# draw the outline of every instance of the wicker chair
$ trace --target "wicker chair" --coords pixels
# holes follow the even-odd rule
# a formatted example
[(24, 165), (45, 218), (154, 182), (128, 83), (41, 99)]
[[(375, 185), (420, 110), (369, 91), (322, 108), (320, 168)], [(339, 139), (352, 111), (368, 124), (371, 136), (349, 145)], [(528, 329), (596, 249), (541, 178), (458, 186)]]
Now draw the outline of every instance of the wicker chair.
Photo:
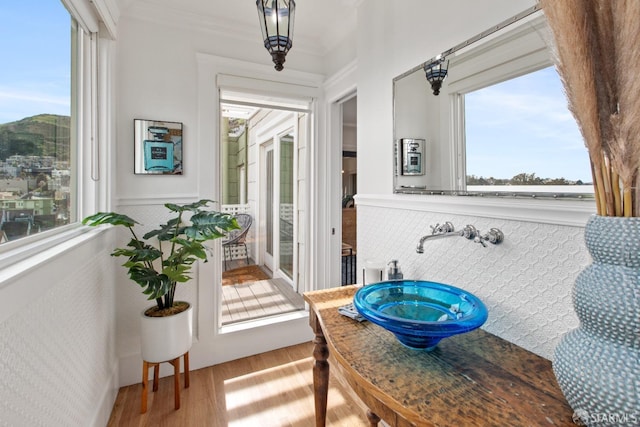
[(244, 246), (246, 257), (247, 265), (249, 265), (249, 260), (248, 251), (246, 243), (246, 237), (252, 223), (252, 217), (248, 214), (239, 213), (234, 216), (241, 228), (236, 230), (229, 232), (222, 245), (223, 249), (225, 268), (225, 272), (227, 268), (227, 252), (229, 255), (228, 259), (232, 260), (233, 258), (232, 248), (240, 246)]

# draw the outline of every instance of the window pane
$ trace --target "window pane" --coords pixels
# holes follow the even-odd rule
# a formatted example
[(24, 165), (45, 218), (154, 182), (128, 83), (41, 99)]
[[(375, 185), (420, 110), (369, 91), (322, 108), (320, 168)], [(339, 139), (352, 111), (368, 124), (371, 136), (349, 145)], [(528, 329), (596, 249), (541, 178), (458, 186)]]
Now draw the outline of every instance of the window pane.
[(280, 260), (279, 264), (280, 268), (289, 278), (293, 279), (293, 256), (294, 242), (293, 238), (294, 224), (294, 201), (293, 197), (294, 189), (294, 137), (293, 132), (280, 137), (280, 181), (279, 204), (279, 214), (280, 234), (279, 247)]
[(71, 44), (72, 24), (70, 15), (59, 0), (21, 0), (1, 3), (0, 8), (3, 24), (0, 28), (0, 51), (4, 54), (0, 72), (0, 243), (16, 239), (69, 223), (73, 216), (69, 210), (71, 203), (71, 117)]
[[(467, 185), (469, 190), (494, 190), (496, 185), (510, 185), (509, 191), (539, 191), (593, 193), (592, 185), (575, 185), (592, 183), (588, 154), (574, 118), (569, 111), (559, 76), (552, 66), (544, 69), (466, 94), (465, 99), (466, 152), (467, 158)], [(478, 185), (492, 185), (492, 188), (474, 187)], [(516, 185), (528, 185), (525, 189), (513, 187)], [(558, 185), (563, 187), (548, 187)]]

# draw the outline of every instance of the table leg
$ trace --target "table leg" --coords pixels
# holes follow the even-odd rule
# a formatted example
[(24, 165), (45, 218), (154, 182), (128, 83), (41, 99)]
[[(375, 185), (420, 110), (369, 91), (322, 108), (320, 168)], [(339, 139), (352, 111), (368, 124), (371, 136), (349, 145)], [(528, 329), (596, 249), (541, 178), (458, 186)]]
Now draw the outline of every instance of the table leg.
[(312, 320), (315, 324), (313, 329), (315, 333), (315, 337), (314, 341), (315, 345), (313, 353), (315, 361), (313, 371), (315, 407), (316, 427), (325, 427), (326, 423), (327, 400), (329, 384), (329, 364), (327, 360), (329, 355), (327, 344), (320, 325), (314, 315)]
[(381, 420), (379, 416), (378, 416), (370, 410), (367, 410), (367, 417), (370, 423), (370, 427), (377, 427), (380, 421)]

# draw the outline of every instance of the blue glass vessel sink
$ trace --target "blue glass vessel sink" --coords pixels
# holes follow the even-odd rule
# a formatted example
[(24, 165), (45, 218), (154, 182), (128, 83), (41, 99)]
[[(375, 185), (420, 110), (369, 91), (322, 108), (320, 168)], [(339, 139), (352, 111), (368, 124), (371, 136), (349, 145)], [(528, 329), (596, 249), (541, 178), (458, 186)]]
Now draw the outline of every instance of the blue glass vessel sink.
[(359, 289), (354, 296), (354, 305), (363, 317), (393, 333), (401, 343), (410, 348), (429, 351), (435, 348), (441, 339), (457, 334), (468, 332), (481, 326), (488, 319), (488, 310), (479, 298), (468, 292), (452, 286), (428, 281), (404, 280), (394, 280), (367, 285)]

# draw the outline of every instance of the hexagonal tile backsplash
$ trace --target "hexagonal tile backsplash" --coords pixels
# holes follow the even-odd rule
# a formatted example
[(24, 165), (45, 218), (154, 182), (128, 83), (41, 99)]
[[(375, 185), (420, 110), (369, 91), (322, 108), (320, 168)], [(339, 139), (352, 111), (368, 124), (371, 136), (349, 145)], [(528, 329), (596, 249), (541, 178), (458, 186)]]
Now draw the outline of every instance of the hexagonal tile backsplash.
[[(560, 336), (579, 325), (572, 304), (572, 289), (576, 276), (592, 261), (584, 243), (584, 228), (519, 221), (485, 218), (368, 206), (358, 206), (358, 267), (361, 271), (364, 260), (375, 259), (388, 262), (392, 259), (398, 259), (406, 279), (423, 279), (450, 284), (468, 290), (482, 299), (489, 309), (489, 319), (482, 328), (550, 360)], [(498, 245), (487, 244), (487, 248), (461, 237), (451, 237), (426, 241), (423, 254), (416, 253), (416, 246), (423, 235), (431, 233), (430, 225), (451, 221), (458, 231), (470, 223), (484, 233), (493, 227), (503, 230), (505, 241)]]

